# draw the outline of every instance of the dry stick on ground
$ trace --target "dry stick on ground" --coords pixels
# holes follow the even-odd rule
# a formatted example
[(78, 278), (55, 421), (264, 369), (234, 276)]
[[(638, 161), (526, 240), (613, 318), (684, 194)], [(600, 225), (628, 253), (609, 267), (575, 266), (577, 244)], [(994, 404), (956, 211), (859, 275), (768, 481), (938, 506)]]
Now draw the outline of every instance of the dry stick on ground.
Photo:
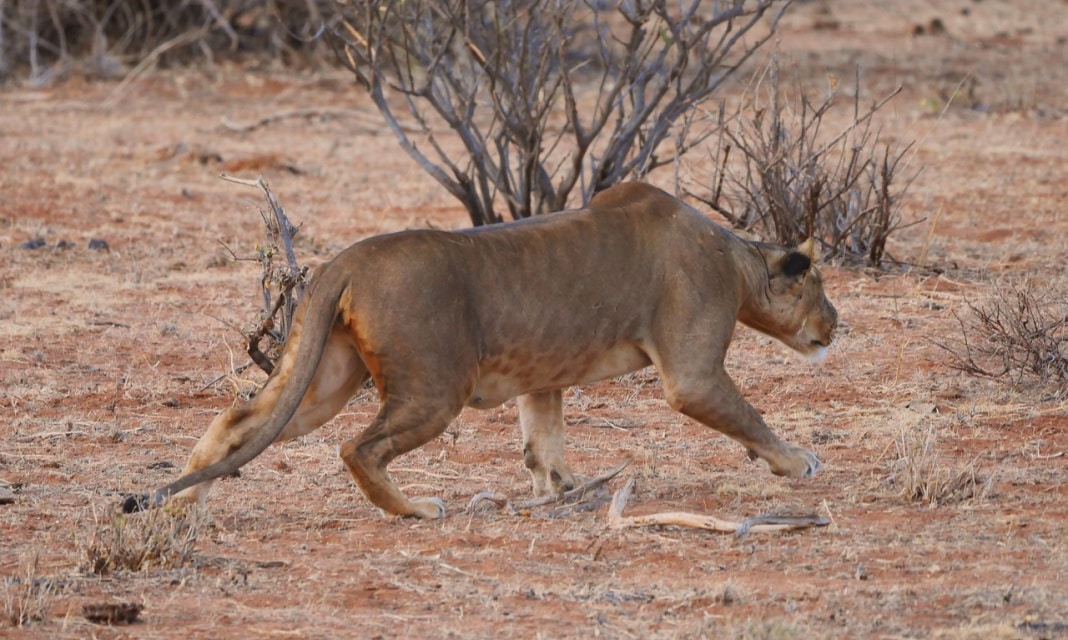
[(549, 504), (563, 504), (571, 502), (580, 502), (587, 496), (623, 471), (631, 463), (631, 459), (626, 459), (607, 473), (587, 481), (579, 486), (560, 494), (539, 497), (512, 504), (508, 498), (502, 494), (489, 491), (484, 491), (477, 494), (470, 500), (466, 508), (466, 512), (471, 512), (483, 501), (492, 502), (502, 509), (506, 509), (515, 512)]
[[(237, 133), (247, 133), (282, 120), (293, 118), (308, 119), (316, 118), (325, 120), (346, 118), (359, 120), (362, 126), (371, 132), (377, 132), (381, 130), (381, 123), (373, 114), (354, 109), (304, 108), (287, 110), (263, 117), (255, 121), (244, 124), (235, 123), (224, 117), (221, 121), (221, 128), (226, 131)], [(417, 123), (404, 121), (398, 124), (405, 132), (413, 133), (419, 130)]]
[(716, 532), (733, 533), (739, 537), (755, 532), (772, 532), (826, 526), (831, 523), (829, 519), (814, 515), (802, 516), (782, 516), (770, 514), (752, 517), (740, 522), (719, 519), (713, 516), (683, 512), (665, 512), (640, 516), (624, 517), (623, 511), (636, 482), (633, 476), (614, 496), (608, 515), (608, 525), (610, 529), (617, 529), (652, 526), (676, 526), (690, 528), (697, 528)]
[[(261, 284), (265, 310), (256, 328), (246, 333), (249, 355), (258, 366), (269, 375), (273, 370), (273, 361), (259, 347), (261, 340), (266, 337), (269, 341), (268, 352), (274, 347), (285, 343), (294, 313), (307, 279), (307, 267), (302, 267), (298, 264), (292, 246), (292, 240), (298, 230), (289, 220), (270, 188), (266, 179), (261, 176), (254, 180), (241, 179), (223, 174), (221, 178), (230, 182), (261, 188), (271, 210), (272, 217), (260, 210), (267, 229), (267, 246), (260, 248), (258, 254), (264, 270)], [(274, 250), (280, 248), (285, 252), (286, 264), (282, 267), (275, 267), (273, 263)], [(277, 298), (272, 301), (270, 286), (273, 282), (279, 289)], [(281, 315), (277, 322), (275, 317)]]

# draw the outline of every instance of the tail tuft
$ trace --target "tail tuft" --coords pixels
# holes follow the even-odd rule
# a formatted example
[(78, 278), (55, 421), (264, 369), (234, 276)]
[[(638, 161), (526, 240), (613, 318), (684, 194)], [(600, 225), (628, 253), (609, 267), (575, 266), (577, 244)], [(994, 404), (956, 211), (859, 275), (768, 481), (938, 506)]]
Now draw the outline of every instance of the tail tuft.
[(122, 508), (123, 512), (128, 514), (138, 512), (146, 511), (148, 509), (150, 497), (146, 494), (142, 494), (138, 496), (130, 496), (126, 497), (122, 504)]

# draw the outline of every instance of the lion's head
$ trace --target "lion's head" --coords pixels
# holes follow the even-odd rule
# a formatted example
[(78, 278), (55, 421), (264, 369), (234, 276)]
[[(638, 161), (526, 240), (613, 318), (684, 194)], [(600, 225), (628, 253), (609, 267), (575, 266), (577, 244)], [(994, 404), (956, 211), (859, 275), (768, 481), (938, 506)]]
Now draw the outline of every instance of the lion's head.
[(754, 288), (752, 295), (743, 305), (739, 317), (742, 323), (779, 340), (802, 355), (817, 361), (822, 360), (834, 338), (838, 322), (837, 312), (824, 293), (822, 277), (815, 265), (818, 255), (815, 242), (810, 238), (793, 250), (769, 244), (758, 243), (754, 245), (761, 255), (766, 269), (764, 274), (753, 274), (756, 281), (764, 280), (764, 286)]

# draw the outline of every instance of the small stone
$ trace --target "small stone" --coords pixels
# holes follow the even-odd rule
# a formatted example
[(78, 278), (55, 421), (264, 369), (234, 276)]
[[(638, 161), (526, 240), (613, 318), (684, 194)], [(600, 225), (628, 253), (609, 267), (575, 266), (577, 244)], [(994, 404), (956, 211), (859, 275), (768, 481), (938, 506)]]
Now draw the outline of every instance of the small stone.
[(29, 250), (33, 250), (38, 249), (45, 246), (46, 243), (43, 237), (36, 237), (21, 244), (20, 247), (22, 249)]
[(109, 243), (102, 239), (94, 238), (89, 240), (88, 247), (89, 250), (98, 251), (110, 251)]
[(0, 485), (0, 504), (10, 504), (15, 503), (16, 497), (13, 491), (8, 487), (4, 485)]

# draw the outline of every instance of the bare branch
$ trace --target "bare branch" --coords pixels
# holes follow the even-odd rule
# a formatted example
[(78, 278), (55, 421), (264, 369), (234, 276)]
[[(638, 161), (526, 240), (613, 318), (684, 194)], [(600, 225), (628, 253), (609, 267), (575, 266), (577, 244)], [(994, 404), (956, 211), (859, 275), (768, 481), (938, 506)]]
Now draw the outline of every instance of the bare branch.
[[(263, 267), (261, 286), (264, 307), (259, 322), (245, 333), (248, 355), (262, 370), (269, 374), (273, 371), (273, 362), (289, 334), (294, 314), (308, 280), (308, 268), (299, 264), (292, 247), (292, 239), (300, 229), (291, 223), (270, 188), (266, 179), (261, 176), (254, 180), (239, 178), (223, 174), (221, 178), (230, 182), (259, 188), (263, 193), (270, 209), (270, 215), (264, 211), (260, 212), (267, 230), (266, 244), (257, 248), (259, 259)], [(274, 258), (280, 248), (285, 254), (285, 262), (282, 266), (275, 265)], [(269, 339), (266, 353), (259, 348), (263, 338)], [(277, 290), (277, 297), (271, 292)]]
[(728, 520), (709, 515), (684, 512), (664, 512), (638, 516), (623, 517), (623, 512), (635, 485), (635, 480), (633, 476), (614, 496), (608, 514), (608, 528), (613, 529), (672, 526), (702, 529), (715, 532), (733, 533), (738, 537), (743, 537), (750, 533), (777, 532), (816, 527), (823, 527), (830, 524), (830, 520), (816, 515), (794, 516), (785, 516), (770, 514), (752, 517), (741, 521)]
[[(488, 1), (373, 0), (344, 8), (330, 35), (341, 60), (366, 88), (405, 151), (465, 206), (474, 225), (500, 220), (502, 206), (513, 219), (564, 208), (577, 197), (583, 205), (597, 191), (628, 178), (639, 178), (694, 148), (703, 138), (676, 146), (675, 154), (659, 155), (661, 143), (670, 138), (679, 120), (709, 97), (773, 32), (783, 11), (767, 19), (772, 6), (787, 7), (792, 0), (734, 0), (728, 3), (689, 2), (679, 6), (658, 0), (607, 7), (581, 0)], [(397, 116), (386, 92), (395, 92), (421, 128), (434, 159), (396, 126)], [(454, 146), (445, 144), (442, 130), (459, 142), (465, 162), (458, 159)]]

